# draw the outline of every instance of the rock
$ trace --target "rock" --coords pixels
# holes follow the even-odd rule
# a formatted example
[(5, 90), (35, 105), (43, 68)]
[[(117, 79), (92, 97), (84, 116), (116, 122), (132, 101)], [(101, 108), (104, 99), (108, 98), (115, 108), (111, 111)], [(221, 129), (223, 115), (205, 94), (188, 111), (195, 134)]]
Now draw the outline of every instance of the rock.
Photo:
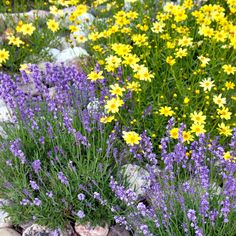
[[(60, 24), (65, 27), (65, 26), (69, 26), (71, 23), (70, 19), (69, 21), (69, 17), (76, 9), (76, 7), (67, 7), (69, 8), (64, 8), (63, 11), (64, 17), (58, 18), (59, 21), (60, 19)], [(85, 26), (91, 25), (95, 17), (91, 14), (86, 12), (86, 13), (83, 14), (77, 17), (77, 21), (78, 19), (81, 23), (79, 24)]]
[(0, 125), (0, 136), (4, 139), (6, 139), (8, 136), (2, 127)]
[(57, 55), (55, 59), (56, 59), (56, 62), (64, 62), (66, 64), (70, 64), (71, 61), (77, 58), (79, 58), (85, 56), (89, 56), (89, 55), (86, 50), (80, 47), (76, 47), (72, 48), (68, 48), (64, 50)]
[(12, 118), (11, 120), (11, 110), (7, 108), (7, 107), (4, 101), (0, 99), (0, 122), (11, 122)]
[(102, 105), (98, 99), (96, 99), (94, 100), (88, 103), (90, 104), (87, 105), (87, 109), (90, 114), (94, 113), (95, 112), (101, 112), (103, 110), (103, 106)]
[(40, 10), (32, 10), (28, 12), (18, 13), (11, 13), (3, 14), (5, 13), (0, 14), (0, 19), (1, 19), (7, 23), (7, 19), (11, 19), (15, 21), (18, 21), (19, 19), (26, 18), (31, 21), (37, 18), (44, 18), (50, 14), (48, 11)]
[(130, 236), (130, 235), (129, 231), (126, 230), (124, 226), (116, 225), (115, 225), (111, 227), (110, 228), (108, 235), (109, 236)]
[(37, 224), (32, 224), (24, 230), (22, 236), (70, 236), (74, 235), (74, 232), (71, 226), (65, 227), (67, 228), (63, 231), (59, 230), (52, 230), (47, 228), (43, 226), (41, 226)]
[(56, 40), (59, 40), (60, 44), (60, 49), (63, 50), (71, 47), (71, 42), (70, 44), (69, 40), (64, 37), (60, 37), (60, 38)]
[(20, 236), (20, 234), (14, 230), (10, 228), (1, 228), (0, 231), (0, 236)]
[[(0, 228), (4, 228), (11, 227), (12, 225), (9, 218), (8, 219), (8, 214), (2, 210), (0, 210)], [(3, 199), (0, 199), (0, 208), (4, 205), (8, 204), (7, 203), (7, 201)]]
[(53, 59), (57, 58), (56, 57), (60, 52), (61, 51), (55, 48), (47, 48), (49, 54), (52, 58)]
[(26, 222), (22, 224), (19, 225), (19, 227), (20, 227), (22, 231), (24, 231), (28, 228), (34, 224), (31, 220), (30, 222)]
[(31, 83), (23, 84), (18, 86), (20, 90), (24, 92), (26, 94), (31, 94), (29, 95), (34, 96), (39, 95), (38, 90), (37, 91), (35, 84), (33, 82), (29, 82)]
[(80, 22), (81, 20), (81, 24), (79, 24), (84, 26), (84, 27), (88, 26), (92, 24), (95, 18), (92, 14), (88, 13), (85, 13), (81, 15), (77, 18)]
[(107, 236), (109, 231), (108, 226), (103, 227), (97, 226), (93, 228), (94, 227), (89, 226), (89, 224), (87, 225), (76, 224), (74, 228), (77, 234), (79, 234), (81, 236)]
[(145, 187), (149, 187), (150, 185), (150, 180), (148, 180), (149, 174), (147, 171), (139, 166), (131, 164), (127, 164), (121, 167), (124, 172), (124, 176), (126, 177), (130, 188), (134, 191), (139, 195), (143, 195), (145, 192)]

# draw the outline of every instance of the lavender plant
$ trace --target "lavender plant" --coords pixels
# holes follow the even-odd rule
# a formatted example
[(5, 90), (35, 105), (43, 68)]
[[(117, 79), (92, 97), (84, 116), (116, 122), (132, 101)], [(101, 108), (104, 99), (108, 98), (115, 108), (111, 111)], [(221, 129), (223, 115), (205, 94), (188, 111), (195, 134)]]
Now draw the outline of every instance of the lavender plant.
[(117, 212), (114, 218), (116, 222), (122, 224), (135, 230), (138, 234), (148, 236), (165, 235), (195, 235), (199, 236), (204, 235), (235, 235), (236, 229), (236, 163), (234, 158), (236, 149), (236, 128), (229, 144), (222, 146), (217, 138), (212, 140), (207, 135), (200, 135), (199, 139), (189, 144), (184, 143), (181, 137), (184, 128), (184, 124), (179, 132), (179, 137), (178, 141), (172, 140), (169, 134), (173, 121), (171, 121), (167, 130), (167, 136), (162, 138), (160, 147), (161, 149), (160, 157), (156, 158), (152, 146), (151, 140), (144, 132), (139, 145), (130, 146), (130, 151), (135, 159), (144, 163), (149, 163), (144, 166), (149, 172), (148, 182), (151, 184), (143, 186), (146, 195), (141, 198), (131, 189), (126, 188), (112, 178), (111, 177), (110, 186), (117, 198), (121, 200), (127, 205), (128, 213), (124, 214)]
[(0, 197), (8, 200), (8, 204), (4, 206), (4, 210), (8, 213), (14, 224), (18, 224), (30, 221), (53, 228), (63, 228), (69, 223), (77, 221), (81, 223), (106, 224), (112, 220), (112, 212), (103, 199), (109, 199), (112, 205), (117, 201), (109, 187), (109, 177), (117, 168), (111, 156), (116, 140), (110, 134), (112, 129), (110, 125), (104, 126), (99, 121), (104, 112), (98, 107), (88, 106), (89, 102), (100, 101), (96, 96), (96, 87), (100, 84), (90, 83), (85, 74), (74, 67), (69, 67), (46, 64), (44, 72), (34, 65), (27, 72), (23, 71), (21, 76), (13, 78), (6, 74), (0, 72), (0, 96), (11, 110), (12, 116), (11, 122), (2, 124), (7, 137), (1, 139), (0, 180), (1, 184)]

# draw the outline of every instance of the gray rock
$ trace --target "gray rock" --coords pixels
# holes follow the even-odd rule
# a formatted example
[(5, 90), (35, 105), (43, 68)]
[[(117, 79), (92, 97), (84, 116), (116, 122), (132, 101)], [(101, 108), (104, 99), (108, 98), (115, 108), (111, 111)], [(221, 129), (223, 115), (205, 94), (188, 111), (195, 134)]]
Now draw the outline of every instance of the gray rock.
[(130, 236), (130, 235), (129, 231), (126, 230), (124, 226), (116, 225), (111, 227), (110, 228), (108, 235), (109, 236)]
[(147, 171), (139, 166), (131, 164), (127, 164), (123, 166), (122, 167), (123, 173), (127, 180), (130, 188), (134, 191), (135, 191), (137, 195), (143, 195), (145, 192), (145, 187), (149, 187), (150, 185), (150, 180), (148, 180), (149, 175), (148, 171)]
[(20, 234), (14, 230), (10, 228), (1, 228), (0, 231), (0, 236), (20, 236)]
[[(12, 225), (9, 218), (7, 213), (2, 210), (0, 210), (0, 228), (4, 228), (11, 227)], [(7, 204), (7, 201), (3, 199), (0, 199), (0, 207), (2, 207), (2, 206)]]
[(59, 230), (52, 230), (47, 228), (43, 226), (41, 226), (37, 224), (32, 224), (24, 230), (22, 236), (55, 236), (53, 235), (62, 236), (72, 236), (74, 235), (74, 231), (71, 226), (65, 227), (67, 228), (63, 231)]

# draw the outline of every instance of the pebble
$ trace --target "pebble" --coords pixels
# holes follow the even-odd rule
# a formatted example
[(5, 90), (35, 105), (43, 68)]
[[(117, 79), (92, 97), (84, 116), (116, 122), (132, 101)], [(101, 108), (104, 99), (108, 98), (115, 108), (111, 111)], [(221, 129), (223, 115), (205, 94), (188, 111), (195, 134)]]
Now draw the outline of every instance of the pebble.
[(9, 228), (1, 228), (0, 231), (0, 236), (20, 236), (20, 234), (13, 229)]

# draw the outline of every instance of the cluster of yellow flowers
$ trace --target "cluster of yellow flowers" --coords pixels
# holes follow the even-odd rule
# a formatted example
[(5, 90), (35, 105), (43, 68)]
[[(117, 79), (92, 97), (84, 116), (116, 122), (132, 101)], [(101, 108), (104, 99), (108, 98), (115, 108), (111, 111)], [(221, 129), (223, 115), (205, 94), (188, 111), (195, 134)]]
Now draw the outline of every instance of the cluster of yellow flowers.
[[(105, 116), (100, 120), (105, 123), (112, 122), (116, 117), (116, 113), (121, 116), (124, 95), (129, 92), (140, 94), (133, 97), (139, 105), (140, 100), (149, 102), (154, 95), (155, 101), (152, 100), (153, 108), (153, 116), (160, 116), (159, 121), (167, 120), (172, 116), (176, 117), (178, 121), (187, 123), (189, 129), (183, 132), (184, 141), (190, 142), (197, 135), (207, 132), (214, 132), (226, 137), (230, 136), (235, 125), (235, 114), (233, 114), (233, 103), (236, 97), (231, 94), (235, 86), (234, 78), (236, 73), (235, 60), (236, 38), (235, 11), (235, 1), (229, 0), (222, 0), (222, 4), (210, 4), (197, 7), (192, 0), (186, 0), (180, 5), (168, 2), (156, 14), (156, 20), (153, 22), (149, 15), (135, 10), (135, 7), (119, 11), (107, 20), (105, 29), (100, 27), (95, 27), (88, 37), (91, 44), (91, 49), (97, 56), (98, 61), (102, 67), (100, 71), (89, 73), (88, 78), (94, 81), (101, 79), (121, 68), (124, 75), (129, 75), (129, 80), (124, 76), (120, 82), (114, 79), (109, 80), (113, 87), (110, 91), (111, 96), (106, 102), (105, 108), (108, 114), (112, 112), (112, 116)], [(171, 129), (171, 138), (178, 139), (178, 127)], [(143, 3), (143, 9), (147, 12), (151, 10)], [(169, 88), (170, 77), (173, 82)], [(141, 115), (145, 111), (139, 111)], [(135, 4), (136, 0), (130, 3)]]

